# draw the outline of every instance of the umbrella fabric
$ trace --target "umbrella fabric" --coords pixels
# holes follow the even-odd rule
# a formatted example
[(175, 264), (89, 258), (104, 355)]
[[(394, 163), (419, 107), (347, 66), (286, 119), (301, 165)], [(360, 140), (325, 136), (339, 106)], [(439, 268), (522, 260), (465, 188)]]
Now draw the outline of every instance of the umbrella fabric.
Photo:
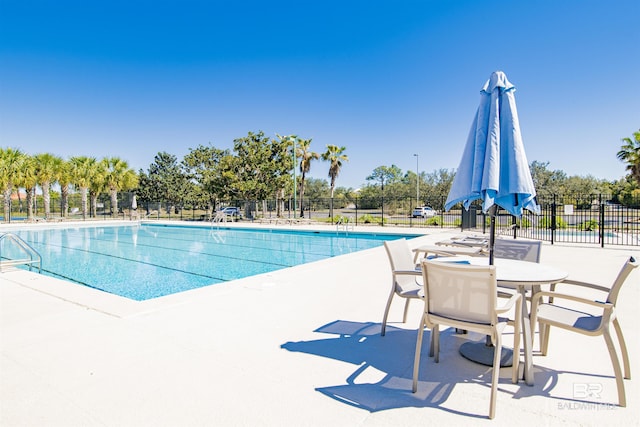
[(467, 210), (473, 200), (482, 199), (482, 209), (486, 214), (493, 205), (498, 205), (513, 215), (520, 217), (524, 208), (539, 214), (540, 209), (535, 200), (535, 191), (522, 140), (514, 94), (515, 88), (507, 79), (506, 75), (500, 71), (495, 71), (482, 89), (480, 103), (473, 122), (460, 163), (445, 205), (445, 211), (461, 201)]
[(134, 194), (132, 199), (131, 208), (132, 210), (136, 210), (137, 208), (137, 204), (136, 195)]

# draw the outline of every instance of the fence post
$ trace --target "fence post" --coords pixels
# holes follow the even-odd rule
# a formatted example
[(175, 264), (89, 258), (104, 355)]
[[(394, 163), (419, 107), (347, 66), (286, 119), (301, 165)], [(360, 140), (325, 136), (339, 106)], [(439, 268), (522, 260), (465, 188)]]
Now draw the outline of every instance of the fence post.
[(355, 204), (355, 212), (356, 220), (355, 224), (357, 227), (358, 223), (358, 209), (359, 199), (356, 195)]
[(602, 198), (602, 194), (599, 194), (599, 235), (601, 246), (603, 249), (604, 247), (604, 233), (605, 223), (604, 225), (605, 217), (605, 205), (603, 202)]
[(553, 246), (554, 242), (556, 225), (556, 196), (554, 193), (553, 198), (553, 200), (551, 208), (551, 243)]

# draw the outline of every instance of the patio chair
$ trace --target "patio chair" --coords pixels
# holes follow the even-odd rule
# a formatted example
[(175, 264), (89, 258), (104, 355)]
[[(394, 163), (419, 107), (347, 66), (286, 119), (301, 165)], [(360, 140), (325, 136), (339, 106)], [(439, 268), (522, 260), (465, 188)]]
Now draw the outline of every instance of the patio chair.
[[(638, 262), (631, 256), (623, 266), (611, 287), (571, 280), (565, 280), (557, 285), (569, 284), (573, 286), (597, 290), (608, 294), (604, 302), (576, 296), (572, 293), (561, 293), (557, 291), (542, 291), (535, 294), (532, 298), (532, 305), (531, 324), (534, 325), (536, 321), (541, 325), (540, 332), (540, 340), (541, 354), (546, 356), (548, 349), (550, 325), (589, 336), (603, 336), (613, 365), (617, 386), (619, 406), (626, 407), (626, 400), (624, 382), (617, 353), (611, 335), (611, 325), (615, 330), (622, 355), (625, 379), (630, 379), (630, 368), (628, 352), (615, 309), (619, 291), (632, 270), (638, 267)], [(557, 300), (569, 301), (575, 303), (571, 308), (558, 305)], [(542, 297), (549, 297), (551, 302), (543, 302)]]
[[(541, 255), (542, 241), (530, 240), (500, 239), (496, 239), (494, 245), (494, 258), (511, 259), (532, 262), (539, 263)], [(504, 288), (499, 289), (499, 296), (504, 297), (509, 297), (513, 292), (504, 292)], [(541, 286), (535, 284), (532, 288), (532, 294), (541, 291)], [(488, 250), (482, 250), (487, 256), (488, 254)], [(526, 299), (529, 300), (529, 295)]]
[[(498, 316), (515, 308), (514, 325), (514, 354), (519, 354), (520, 344), (521, 312), (520, 294), (515, 294), (501, 307), (497, 307), (497, 283), (495, 266), (477, 266), (466, 264), (433, 260), (426, 260), (422, 262), (423, 279), (425, 286), (424, 311), (418, 333), (415, 353), (412, 391), (416, 393), (419, 371), (421, 350), (424, 327), (431, 328), (432, 353), (435, 363), (439, 363), (439, 325), (444, 325), (489, 335), (495, 348), (501, 348), (502, 333), (509, 320)], [(494, 419), (501, 352), (494, 351), (489, 417)], [(512, 382), (517, 384), (519, 358), (514, 356), (512, 367)]]
[(448, 239), (434, 243), (438, 246), (446, 246), (474, 248), (479, 248), (483, 249), (487, 247), (489, 242), (489, 237), (482, 235), (467, 235), (463, 236), (459, 236)]
[(542, 242), (537, 240), (520, 240), (505, 238), (495, 239), (494, 250), (494, 256), (497, 258), (513, 259), (540, 263), (541, 248)]
[(393, 298), (396, 295), (406, 299), (403, 317), (403, 323), (406, 322), (410, 299), (416, 299), (423, 298), (423, 287), (421, 282), (422, 272), (418, 269), (413, 261), (413, 255), (405, 238), (401, 238), (393, 241), (385, 241), (384, 245), (390, 262), (392, 277), (390, 292), (384, 312), (381, 331), (381, 336), (385, 335), (387, 319)]

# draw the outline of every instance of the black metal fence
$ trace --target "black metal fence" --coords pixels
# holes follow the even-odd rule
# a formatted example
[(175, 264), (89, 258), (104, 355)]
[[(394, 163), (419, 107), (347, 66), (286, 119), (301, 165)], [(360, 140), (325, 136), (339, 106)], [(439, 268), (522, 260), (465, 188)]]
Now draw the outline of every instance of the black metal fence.
[[(413, 216), (413, 210), (417, 204), (415, 198), (380, 197), (376, 198), (356, 198), (350, 201), (339, 199), (304, 199), (300, 208), (300, 199), (254, 201), (232, 200), (219, 203), (215, 208), (175, 203), (137, 201), (137, 209), (132, 209), (133, 193), (118, 193), (118, 210), (112, 209), (110, 197), (106, 194), (99, 197), (94, 209), (95, 215), (88, 211), (86, 217), (82, 216), (80, 194), (73, 194), (68, 198), (67, 209), (63, 208), (59, 194), (52, 193), (49, 219), (65, 219), (87, 220), (106, 219), (153, 219), (199, 221), (211, 220), (217, 210), (227, 206), (239, 207), (241, 215), (229, 219), (240, 221), (261, 221), (282, 218), (304, 218), (316, 223), (334, 224), (347, 218), (351, 224), (363, 226), (370, 225), (428, 228), (432, 227), (470, 229), (488, 234), (489, 217), (482, 213), (480, 201), (475, 201), (467, 212), (458, 206), (444, 213), (445, 195), (436, 195), (422, 199), (420, 205), (432, 207), (437, 213), (433, 216)], [(624, 204), (610, 202), (611, 196), (602, 194), (572, 195), (567, 194), (536, 198), (542, 210), (540, 215), (526, 213), (519, 220), (499, 209), (496, 219), (498, 233), (555, 242), (566, 242), (604, 245), (621, 245), (640, 246), (640, 198), (629, 200)], [(27, 220), (25, 200), (11, 200), (11, 218), (4, 222)], [(36, 219), (44, 219), (44, 210), (41, 195), (36, 200), (34, 214)]]

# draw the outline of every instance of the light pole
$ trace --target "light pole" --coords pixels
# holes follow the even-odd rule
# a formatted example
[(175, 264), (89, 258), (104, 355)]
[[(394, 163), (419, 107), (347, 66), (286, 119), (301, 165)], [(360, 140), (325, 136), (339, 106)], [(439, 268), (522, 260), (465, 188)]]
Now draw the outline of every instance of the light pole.
[(296, 174), (297, 164), (296, 147), (296, 143), (297, 137), (290, 137), (292, 142), (293, 162), (293, 195), (294, 199), (293, 206), (293, 218), (295, 218), (295, 215), (297, 203), (297, 189)]
[(417, 206), (421, 206), (419, 199), (419, 156), (418, 154), (414, 154), (412, 155), (416, 157), (416, 200)]

